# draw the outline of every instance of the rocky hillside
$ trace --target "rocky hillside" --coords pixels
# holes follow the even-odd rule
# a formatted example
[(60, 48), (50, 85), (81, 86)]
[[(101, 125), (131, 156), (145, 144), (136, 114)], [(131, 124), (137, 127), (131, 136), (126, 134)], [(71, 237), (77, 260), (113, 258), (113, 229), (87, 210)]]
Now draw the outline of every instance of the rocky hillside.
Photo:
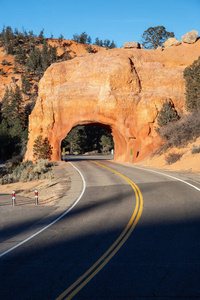
[[(10, 87), (14, 88), (17, 84), (21, 87), (22, 83), (21, 78), (21, 74), (25, 75), (26, 69), (25, 67), (19, 64), (16, 64), (15, 60), (16, 56), (14, 55), (7, 55), (3, 47), (0, 47), (0, 102), (2, 101), (5, 91), (6, 87)], [(107, 49), (95, 45), (91, 45), (87, 44), (77, 43), (71, 40), (64, 40), (64, 38), (60, 44), (58, 39), (46, 39), (48, 45), (52, 46), (57, 48), (58, 61), (62, 61), (64, 60), (71, 59), (77, 56), (86, 55), (89, 53), (95, 53), (100, 51), (104, 51)], [(34, 76), (30, 78), (32, 94), (39, 89), (37, 87), (39, 82), (35, 80)], [(23, 95), (27, 101), (30, 97), (30, 95)], [(41, 50), (43, 45), (39, 44), (37, 47)]]

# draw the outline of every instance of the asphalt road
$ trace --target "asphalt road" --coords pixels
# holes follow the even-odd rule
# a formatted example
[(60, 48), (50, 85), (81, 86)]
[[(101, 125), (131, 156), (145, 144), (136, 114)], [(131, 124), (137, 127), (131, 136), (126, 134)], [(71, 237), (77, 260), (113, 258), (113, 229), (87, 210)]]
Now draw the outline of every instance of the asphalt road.
[(0, 299), (65, 299), (65, 297), (77, 299), (200, 299), (200, 189), (200, 183), (197, 179), (194, 184), (192, 177), (186, 178), (188, 182), (195, 185), (197, 189), (173, 178), (142, 169), (123, 165), (104, 160), (96, 160), (94, 161), (113, 170), (113, 171), (104, 168), (80, 157), (75, 157), (73, 163), (83, 174), (86, 184), (86, 189), (81, 199), (73, 209), (64, 217), (46, 230), (29, 241), (6, 255), (0, 258)]

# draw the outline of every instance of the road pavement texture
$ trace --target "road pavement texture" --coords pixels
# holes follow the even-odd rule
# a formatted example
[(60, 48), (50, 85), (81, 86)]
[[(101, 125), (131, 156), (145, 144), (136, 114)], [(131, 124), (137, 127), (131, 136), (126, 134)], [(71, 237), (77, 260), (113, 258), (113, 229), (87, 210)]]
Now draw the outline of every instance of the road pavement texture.
[[(200, 223), (200, 181), (198, 175), (165, 173), (187, 181), (191, 186), (183, 182), (142, 168), (134, 167), (102, 160), (94, 160), (105, 167), (111, 168), (113, 171), (106, 169), (87, 160), (76, 157), (72, 163), (82, 172), (86, 182), (86, 189), (81, 199), (71, 211), (53, 225), (12, 251), (0, 257), (0, 299), (66, 299), (107, 299), (200, 299), (200, 241), (199, 237)], [(73, 186), (69, 193), (54, 207), (49, 208), (41, 207), (14, 207), (3, 205), (0, 210), (1, 224), (1, 254), (51, 222), (70, 207), (81, 193), (83, 186), (82, 180), (79, 174), (68, 162), (66, 167), (72, 179)], [(142, 215), (138, 217), (132, 232), (117, 250), (116, 242), (126, 229), (138, 206), (138, 212), (143, 202), (143, 210)], [(107, 261), (108, 252), (112, 254), (112, 259)], [(93, 276), (90, 271), (91, 266), (95, 266)], [(9, 221), (4, 217), (10, 213)], [(141, 191), (142, 199), (137, 191)], [(78, 281), (77, 286), (71, 286)], [(125, 180), (124, 176), (130, 179)], [(132, 182), (137, 185), (137, 189)]]
[[(23, 197), (16, 194), (16, 206), (12, 207), (12, 190), (10, 194), (0, 194), (0, 240), (0, 254), (11, 248), (31, 235), (34, 234), (49, 224), (72, 206), (81, 193), (83, 185), (82, 180), (80, 176), (76, 170), (69, 164), (62, 162), (59, 167), (54, 170), (56, 177), (62, 181), (62, 184), (64, 184), (63, 180), (61, 176), (65, 176), (66, 172), (71, 179), (71, 186), (66, 196), (62, 197), (59, 201), (55, 206), (34, 206), (35, 200), (33, 196), (33, 198)], [(67, 179), (66, 182), (67, 185)]]

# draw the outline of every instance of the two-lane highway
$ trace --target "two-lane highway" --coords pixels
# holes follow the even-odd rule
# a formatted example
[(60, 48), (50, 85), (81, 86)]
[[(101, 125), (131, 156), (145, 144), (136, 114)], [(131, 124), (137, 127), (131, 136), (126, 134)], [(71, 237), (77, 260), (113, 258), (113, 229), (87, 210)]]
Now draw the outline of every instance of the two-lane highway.
[(199, 237), (200, 221), (200, 187), (194, 187), (176, 179), (146, 170), (114, 163), (110, 161), (102, 160), (92, 162), (88, 160), (76, 160), (72, 163), (80, 170), (86, 183), (86, 189), (82, 197), (75, 207), (65, 216), (40, 234), (4, 256), (0, 258), (0, 299), (63, 299), (67, 298), (82, 299), (200, 299), (200, 241)]

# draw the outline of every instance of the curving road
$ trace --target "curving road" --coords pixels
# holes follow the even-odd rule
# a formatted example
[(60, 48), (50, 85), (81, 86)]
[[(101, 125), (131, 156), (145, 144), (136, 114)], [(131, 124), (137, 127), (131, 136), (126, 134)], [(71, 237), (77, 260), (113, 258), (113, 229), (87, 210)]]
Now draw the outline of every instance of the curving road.
[[(73, 163), (83, 175), (86, 183), (86, 189), (81, 199), (72, 210), (57, 222), (24, 244), (0, 258), (0, 299), (63, 299), (67, 298), (82, 299), (200, 299), (200, 181), (184, 176), (177, 175), (182, 181), (145, 169), (117, 164), (107, 160), (97, 160), (93, 162), (76, 158)], [(183, 182), (187, 181), (190, 185)]]

